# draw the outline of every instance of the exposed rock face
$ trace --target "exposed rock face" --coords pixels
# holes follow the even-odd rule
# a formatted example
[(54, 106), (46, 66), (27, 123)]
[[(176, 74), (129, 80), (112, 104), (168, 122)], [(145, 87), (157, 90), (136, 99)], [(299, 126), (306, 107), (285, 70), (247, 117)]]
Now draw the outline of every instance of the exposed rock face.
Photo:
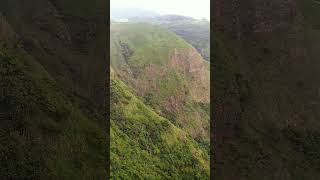
[(209, 83), (208, 75), (205, 69), (203, 60), (197, 50), (193, 48), (189, 48), (191, 49), (175, 49), (171, 57), (170, 62), (170, 66), (177, 69), (182, 73), (189, 78), (189, 81), (190, 85), (188, 86), (190, 91), (191, 96), (197, 101), (200, 102), (204, 102), (208, 103), (210, 99), (209, 94), (210, 91), (208, 81)]
[[(210, 94), (209, 71), (205, 70), (204, 62), (201, 56), (196, 49), (192, 48), (186, 49), (174, 49), (169, 62), (169, 68), (167, 69), (173, 68), (177, 70), (186, 77), (187, 81), (185, 88), (185, 92), (179, 93), (174, 95), (167, 98), (165, 102), (165, 110), (170, 113), (177, 113), (177, 121), (181, 124), (188, 125), (189, 117), (185, 117), (184, 112), (185, 111), (184, 107), (186, 104), (187, 99), (192, 99), (192, 101), (199, 103), (210, 104)], [(197, 139), (201, 139), (201, 137), (206, 137), (208, 132), (208, 127), (207, 122), (203, 119), (206, 119), (202, 113), (193, 112), (193, 119), (194, 127), (189, 127), (185, 127), (191, 135), (193, 137)], [(193, 128), (197, 126), (196, 130)]]
[(179, 69), (186, 74), (189, 73), (200, 74), (202, 70), (203, 72), (204, 70), (203, 63), (201, 58), (197, 51), (193, 48), (189, 49), (191, 50), (183, 50), (177, 51), (179, 50), (175, 49), (173, 54), (171, 58), (171, 66), (172, 66)]
[(174, 113), (177, 109), (178, 103), (176, 99), (172, 96), (171, 96), (168, 98), (167, 99), (165, 103), (165, 109), (167, 112)]

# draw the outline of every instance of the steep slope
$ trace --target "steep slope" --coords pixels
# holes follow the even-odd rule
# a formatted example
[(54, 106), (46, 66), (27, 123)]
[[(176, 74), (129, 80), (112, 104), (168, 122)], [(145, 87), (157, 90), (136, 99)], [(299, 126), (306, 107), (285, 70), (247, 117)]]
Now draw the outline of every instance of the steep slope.
[(209, 173), (209, 93), (209, 68), (198, 52), (181, 38), (161, 27), (143, 23), (112, 23), (111, 28), (111, 67), (113, 74), (111, 81), (111, 112), (112, 116), (111, 143), (111, 160), (113, 177), (123, 178), (128, 177), (155, 179), (163, 178), (168, 179), (209, 179)]
[(214, 9), (214, 41), (213, 48), (216, 49), (212, 61), (215, 68), (213, 72), (215, 79), (214, 100), (214, 122), (211, 135), (215, 140), (214, 149), (216, 166), (213, 167), (218, 179), (316, 179), (320, 178), (319, 165), (319, 116), (319, 88), (318, 84), (319, 66), (318, 58), (319, 50), (319, 41), (316, 28), (316, 22), (313, 18), (317, 16), (316, 5), (313, 1), (271, 1), (250, 0), (237, 3), (230, 1), (215, 1), (213, 5)]
[(123, 82), (113, 75), (111, 78), (111, 157), (111, 179), (209, 179), (209, 157), (206, 151), (199, 147), (195, 141), (190, 136), (180, 129), (176, 127), (168, 120), (160, 116), (147, 106), (138, 98), (132, 92)]
[(132, 88), (138, 96), (143, 97), (145, 103), (149, 105), (159, 114), (167, 118), (176, 125), (181, 127), (187, 131), (191, 136), (204, 145), (209, 146), (209, 67), (196, 50), (182, 39), (161, 27), (140, 23), (115, 23), (111, 25), (111, 65), (117, 75), (122, 80)]
[(210, 23), (207, 21), (201, 21), (193, 20), (193, 21), (178, 23), (173, 22), (161, 24), (163, 26), (167, 27), (167, 28), (183, 38), (189, 43), (197, 49), (204, 59), (210, 62)]
[[(58, 1), (36, 0), (31, 3), (21, 0), (5, 0), (0, 2), (0, 128), (0, 161), (0, 175), (2, 179), (104, 179), (106, 175), (106, 144), (105, 121), (102, 115), (105, 93), (104, 76), (106, 60), (104, 59), (105, 43), (106, 37), (103, 16), (95, 5), (104, 6), (104, 1), (89, 4), (83, 1)], [(76, 11), (84, 7), (87, 11)], [(72, 5), (78, 4), (77, 9)]]

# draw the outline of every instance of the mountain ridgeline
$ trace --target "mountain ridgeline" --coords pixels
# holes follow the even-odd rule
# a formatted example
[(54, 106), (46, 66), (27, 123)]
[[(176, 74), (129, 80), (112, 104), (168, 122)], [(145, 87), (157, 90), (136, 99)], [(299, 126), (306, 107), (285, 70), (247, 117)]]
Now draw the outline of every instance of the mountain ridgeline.
[(161, 15), (154, 13), (149, 12), (144, 10), (132, 8), (126, 8), (120, 9), (111, 10), (111, 19), (117, 21), (121, 21), (126, 20), (130, 22), (140, 22), (149, 23), (162, 26), (166, 28), (175, 33), (184, 39), (194, 47), (198, 50), (198, 52), (202, 55), (204, 59), (210, 62), (210, 22), (205, 19), (200, 20), (185, 16), (179, 15)]
[(128, 18), (129, 21), (136, 22), (144, 22), (162, 26), (166, 28), (175, 33), (184, 39), (194, 47), (196, 48), (198, 52), (202, 55), (204, 59), (210, 62), (210, 22), (204, 19), (200, 20), (189, 17), (178, 15), (161, 15), (163, 16), (143, 17), (134, 17)]
[(209, 179), (209, 137), (210, 115), (209, 111), (210, 103), (209, 94), (210, 88), (209, 73), (209, 64), (202, 57), (197, 50), (180, 37), (165, 28), (145, 23), (111, 23), (111, 43), (111, 104), (111, 179), (131, 178), (146, 179)]

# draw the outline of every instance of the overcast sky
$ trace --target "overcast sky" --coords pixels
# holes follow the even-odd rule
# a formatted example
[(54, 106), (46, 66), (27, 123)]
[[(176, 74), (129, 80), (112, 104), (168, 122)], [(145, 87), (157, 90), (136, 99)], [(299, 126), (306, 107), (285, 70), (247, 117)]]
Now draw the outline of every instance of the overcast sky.
[(137, 8), (147, 10), (151, 10), (157, 12), (161, 14), (176, 14), (180, 15), (189, 16), (200, 19), (201, 18), (206, 18), (206, 19), (210, 20), (210, 0), (112, 0), (110, 1), (111, 7), (112, 8)]

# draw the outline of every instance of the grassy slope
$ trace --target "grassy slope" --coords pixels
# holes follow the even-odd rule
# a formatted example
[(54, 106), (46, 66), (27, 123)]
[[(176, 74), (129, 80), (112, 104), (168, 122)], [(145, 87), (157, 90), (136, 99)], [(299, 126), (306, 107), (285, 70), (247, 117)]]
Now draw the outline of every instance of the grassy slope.
[(209, 179), (209, 158), (207, 153), (197, 145), (198, 144), (183, 131), (175, 126), (168, 120), (160, 116), (147, 106), (138, 98), (134, 96), (127, 86), (116, 77), (111, 77), (111, 168), (111, 179)]
[[(130, 65), (139, 67), (151, 61), (155, 63), (163, 65), (168, 63), (169, 59), (169, 54), (173, 52), (175, 48), (186, 48), (190, 46), (183, 41), (183, 40), (177, 37), (172, 33), (167, 32), (164, 28), (157, 27), (144, 23), (113, 23), (111, 27), (111, 64), (117, 68), (117, 65), (122, 65), (126, 62), (121, 61), (121, 55), (118, 51), (119, 47), (116, 47), (119, 40), (126, 42), (131, 47), (134, 52), (133, 58)], [(156, 52), (158, 56), (154, 56)]]
[[(162, 16), (151, 18), (135, 18), (129, 19), (135, 22), (145, 22), (157, 24), (161, 26), (166, 28), (175, 33), (184, 39), (198, 50), (198, 52), (202, 55), (204, 59), (210, 62), (210, 23), (207, 21), (198, 20), (190, 18), (186, 18), (182, 20), (169, 20), (170, 16), (170, 14), (167, 19)], [(179, 18), (183, 18), (183, 15), (182, 17)]]
[[(196, 128), (201, 129), (209, 126), (209, 104), (196, 103), (190, 96), (178, 112), (168, 113), (164, 111), (163, 102), (167, 97), (176, 96), (184, 92), (190, 86), (188, 77), (178, 72), (176, 69), (168, 67), (170, 56), (174, 51), (175, 48), (190, 48), (191, 46), (173, 33), (169, 32), (163, 28), (143, 23), (132, 23), (126, 24), (120, 23), (116, 23), (111, 25), (111, 66), (118, 78), (113, 79), (111, 84), (112, 92), (111, 98), (112, 100), (112, 121), (111, 140), (112, 144), (111, 151), (112, 157), (111, 161), (112, 165), (113, 177), (128, 177), (156, 179), (167, 178), (185, 179), (194, 178), (208, 178), (208, 170), (209, 166), (208, 157), (208, 144), (209, 138), (207, 134), (201, 138), (197, 142), (189, 135), (188, 128), (192, 129)], [(178, 121), (177, 118), (181, 114), (189, 118), (184, 122)], [(154, 89), (150, 90), (150, 84), (148, 84), (150, 78), (156, 84)], [(209, 76), (208, 64), (205, 64), (206, 76)], [(144, 70), (151, 66), (155, 69), (151, 71)], [(200, 126), (195, 122), (203, 122)], [(202, 118), (194, 114), (201, 114)], [(146, 82), (147, 88), (143, 88)]]
[[(111, 65), (122, 80), (134, 89), (136, 94), (143, 97), (145, 103), (150, 105), (157, 112), (169, 119), (175, 124), (191, 131), (197, 128), (199, 132), (204, 132), (199, 136), (198, 140), (208, 147), (209, 141), (209, 104), (198, 102), (198, 98), (189, 94), (203, 95), (208, 98), (209, 89), (203, 89), (194, 85), (199, 80), (182, 73), (175, 68), (170, 67), (169, 60), (175, 48), (180, 49), (192, 48), (191, 46), (173, 33), (168, 31), (161, 27), (140, 23), (132, 23), (126, 24), (120, 23), (116, 23), (111, 26)], [(182, 101), (182, 104), (176, 112), (171, 113), (165, 112), (165, 100), (171, 96), (176, 97)], [(126, 43), (133, 53), (127, 61), (123, 56), (119, 42)], [(202, 82), (209, 88), (209, 70), (206, 64), (203, 76), (208, 78)], [(188, 61), (186, 59), (181, 61)], [(191, 58), (189, 61), (193, 61)]]

